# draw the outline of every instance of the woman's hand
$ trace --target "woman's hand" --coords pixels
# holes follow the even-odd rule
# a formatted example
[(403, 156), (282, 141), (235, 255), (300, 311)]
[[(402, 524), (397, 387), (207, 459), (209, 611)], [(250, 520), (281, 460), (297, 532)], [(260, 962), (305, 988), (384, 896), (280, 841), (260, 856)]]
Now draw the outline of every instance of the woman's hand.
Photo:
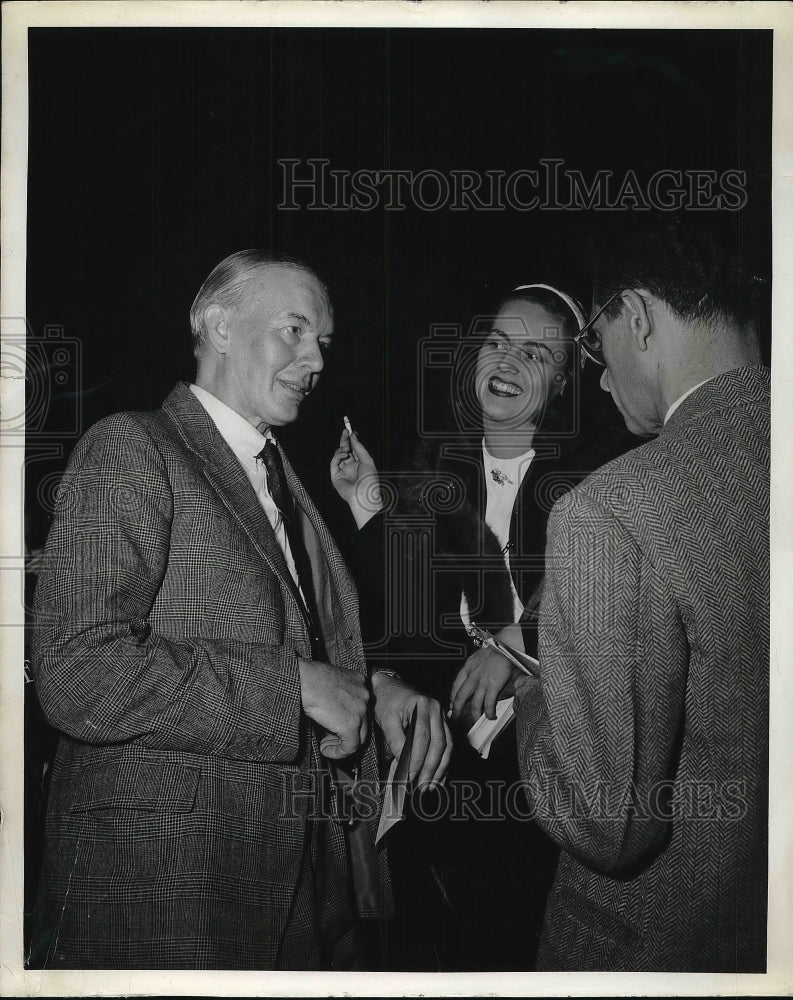
[(330, 465), (330, 475), (332, 484), (339, 495), (349, 506), (358, 528), (362, 528), (370, 518), (383, 509), (383, 505), (379, 485), (379, 476), (377, 468), (371, 456), (361, 443), (354, 431), (350, 432), (345, 428), (342, 432), (339, 445), (332, 458)]
[(459, 719), (467, 711), (474, 722), (484, 713), (490, 719), (496, 719), (495, 707), (500, 695), (507, 696), (512, 693), (511, 683), (513, 667), (502, 655), (485, 645), (470, 656), (458, 674), (452, 687), (451, 698), (452, 718)]
[[(504, 656), (487, 646), (483, 646), (469, 657), (453, 683), (451, 694), (452, 718), (459, 719), (466, 711), (475, 722), (483, 713), (491, 720), (496, 718), (495, 706), (500, 697), (508, 697), (514, 693), (513, 681), (523, 676)], [(522, 633), (519, 624), (502, 628), (497, 637), (523, 652)]]

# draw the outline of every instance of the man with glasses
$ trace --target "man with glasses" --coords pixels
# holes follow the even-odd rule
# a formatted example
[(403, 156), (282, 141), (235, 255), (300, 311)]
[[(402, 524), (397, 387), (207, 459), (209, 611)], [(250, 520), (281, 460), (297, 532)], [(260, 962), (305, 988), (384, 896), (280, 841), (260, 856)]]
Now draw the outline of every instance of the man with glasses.
[(540, 620), (539, 677), (516, 678), (519, 764), (537, 821), (563, 850), (544, 920), (539, 965), (544, 969), (763, 972), (766, 959), (767, 759), (769, 655), (769, 371), (763, 365), (739, 270), (729, 248), (698, 223), (645, 223), (604, 242), (595, 257), (594, 309), (579, 338), (584, 355), (604, 368), (600, 385), (611, 394), (630, 431), (655, 439), (601, 468), (557, 503), (549, 520), (546, 580)]

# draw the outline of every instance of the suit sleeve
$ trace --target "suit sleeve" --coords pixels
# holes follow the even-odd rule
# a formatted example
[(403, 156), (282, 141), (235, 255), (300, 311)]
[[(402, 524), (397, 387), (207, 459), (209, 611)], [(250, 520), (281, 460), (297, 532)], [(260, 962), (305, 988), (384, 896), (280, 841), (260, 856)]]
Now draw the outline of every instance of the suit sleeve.
[[(147, 622), (168, 564), (174, 502), (164, 460), (146, 430), (129, 416), (117, 415), (96, 425), (79, 444), (64, 477), (36, 591), (32, 657), (39, 699), (50, 724), (76, 739), (97, 745), (134, 741), (148, 747), (256, 760), (292, 760), (299, 754), (301, 718), (300, 683), (296, 652), (284, 646), (203, 637), (175, 639), (154, 633)], [(188, 599), (190, 565), (182, 566)]]
[(519, 766), (538, 823), (561, 847), (593, 868), (607, 872), (625, 868), (658, 851), (668, 836), (676, 749), (682, 726), (689, 650), (679, 612), (667, 581), (611, 512), (579, 490), (560, 500), (551, 516), (539, 641), (540, 678), (521, 680), (517, 701)]

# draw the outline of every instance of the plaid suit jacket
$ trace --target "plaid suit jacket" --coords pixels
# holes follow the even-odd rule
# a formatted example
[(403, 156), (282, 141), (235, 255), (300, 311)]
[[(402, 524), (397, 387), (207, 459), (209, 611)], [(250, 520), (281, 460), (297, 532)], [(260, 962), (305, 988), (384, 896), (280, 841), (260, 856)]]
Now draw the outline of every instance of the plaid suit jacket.
[(683, 402), (656, 439), (601, 468), (555, 506), (549, 524), (548, 572), (540, 618), (540, 680), (525, 683), (518, 704), (519, 764), (539, 823), (563, 849), (545, 916), (539, 963), (543, 969), (763, 971), (766, 948), (768, 682), (769, 678), (769, 372), (760, 366), (733, 370), (706, 383)]
[[(273, 968), (299, 875), (320, 764), (315, 737), (302, 710), (297, 657), (311, 658), (310, 638), (281, 549), (243, 469), (188, 386), (180, 383), (157, 412), (117, 414), (97, 423), (78, 444), (64, 477), (37, 590), (33, 658), (38, 694), (47, 719), (62, 734), (51, 783), (45, 858), (36, 923), (38, 963), (56, 967)], [(287, 480), (300, 509), (329, 660), (346, 669), (364, 671), (356, 590), (326, 526), (286, 460)], [(377, 781), (372, 741), (363, 757), (364, 777)], [(343, 839), (338, 842), (338, 866), (346, 871)]]

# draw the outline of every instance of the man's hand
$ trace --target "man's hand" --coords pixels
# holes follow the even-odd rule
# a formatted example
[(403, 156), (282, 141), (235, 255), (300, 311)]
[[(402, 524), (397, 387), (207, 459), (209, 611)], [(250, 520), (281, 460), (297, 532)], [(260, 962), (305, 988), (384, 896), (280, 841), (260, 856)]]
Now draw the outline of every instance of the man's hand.
[[(504, 657), (489, 647), (483, 646), (469, 657), (453, 683), (451, 694), (452, 718), (459, 719), (467, 709), (474, 722), (484, 713), (491, 720), (496, 718), (496, 703), (500, 696), (507, 697), (513, 693), (513, 681), (523, 675)], [(519, 624), (502, 629), (497, 637), (523, 652), (522, 633)]]
[(319, 742), (322, 755), (334, 759), (344, 758), (356, 752), (366, 739), (368, 731), (367, 709), (369, 694), (364, 675), (320, 661), (311, 661), (298, 658), (303, 709), (310, 718), (328, 732)]
[(383, 506), (379, 486), (378, 470), (371, 456), (361, 443), (355, 432), (348, 432), (346, 428), (342, 432), (339, 446), (332, 458), (330, 465), (330, 475), (332, 484), (337, 492), (348, 504), (359, 529), (363, 527), (372, 516), (380, 511)]
[(372, 687), (375, 699), (374, 706), (375, 718), (383, 733), (392, 754), (398, 758), (405, 741), (405, 732), (409, 726), (414, 706), (418, 709), (412, 749), (409, 780), (416, 779), (417, 789), (436, 787), (442, 780), (448, 768), (452, 747), (452, 738), (441, 708), (438, 702), (421, 694), (400, 680), (377, 671), (372, 677)]

